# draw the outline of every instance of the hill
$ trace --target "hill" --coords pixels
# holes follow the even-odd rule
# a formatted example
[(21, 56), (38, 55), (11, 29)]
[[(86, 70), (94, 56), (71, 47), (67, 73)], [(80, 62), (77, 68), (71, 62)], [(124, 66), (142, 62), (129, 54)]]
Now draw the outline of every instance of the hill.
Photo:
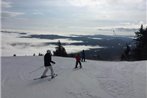
[[(56, 63), (53, 67), (55, 71), (58, 75), (54, 80), (48, 81), (48, 78), (41, 80), (33, 80), (33, 78), (39, 77), (42, 73), (44, 69), (45, 68), (39, 69), (41, 70), (33, 71), (35, 70), (41, 66), (43, 66), (43, 57), (39, 56), (23, 56), (21, 57), (2, 57), (1, 60), (2, 61), (1, 66), (1, 88), (2, 98), (146, 98), (146, 69), (147, 63), (146, 61), (128, 62), (110, 62), (98, 61), (86, 60), (88, 61), (82, 63), (83, 67), (83, 68), (78, 70), (74, 70), (75, 62), (74, 58), (53, 57), (53, 59)], [(49, 71), (48, 74), (50, 73)]]

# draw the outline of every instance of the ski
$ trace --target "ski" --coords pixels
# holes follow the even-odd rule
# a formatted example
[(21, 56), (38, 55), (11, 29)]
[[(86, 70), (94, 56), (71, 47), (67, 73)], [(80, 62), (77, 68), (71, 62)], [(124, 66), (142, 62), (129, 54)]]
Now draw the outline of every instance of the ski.
[(51, 78), (47, 81), (50, 81), (56, 77), (57, 76), (59, 75), (57, 73), (56, 75), (55, 73), (54, 78)]
[[(33, 80), (46, 79), (44, 78), (51, 77), (51, 75), (48, 75), (46, 76), (42, 78), (43, 77), (34, 78)], [(57, 74), (54, 74), (54, 76), (57, 76)]]
[(75, 69), (75, 71), (83, 68), (73, 68), (74, 71)]
[(48, 77), (52, 75), (48, 75), (46, 76), (42, 78), (43, 77), (34, 78), (33, 80), (43, 79)]

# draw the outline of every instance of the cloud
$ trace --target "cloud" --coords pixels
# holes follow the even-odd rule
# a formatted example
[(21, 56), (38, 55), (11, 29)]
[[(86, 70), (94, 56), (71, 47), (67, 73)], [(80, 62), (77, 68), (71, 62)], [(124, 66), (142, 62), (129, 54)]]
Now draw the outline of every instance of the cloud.
[(80, 7), (91, 6), (95, 6), (99, 4), (99, 3), (103, 3), (101, 1), (103, 0), (99, 0), (99, 2), (96, 0), (69, 0), (69, 3), (74, 6)]
[(41, 11), (37, 10), (36, 10), (31, 14), (38, 15), (44, 15)]
[(12, 7), (11, 3), (12, 4), (11, 2), (3, 1), (1, 1), (2, 5), (2, 8), (11, 8)]
[[(3, 28), (14, 29), (32, 30), (36, 31), (40, 30), (40, 31), (61, 32), (91, 32), (97, 29), (97, 27), (107, 27), (111, 26), (112, 27), (119, 26), (119, 25), (124, 26), (137, 27), (137, 26), (132, 24), (137, 24), (137, 22), (142, 21), (141, 23), (145, 23), (146, 19), (145, 14), (145, 2), (146, 0), (97, 0), (24, 0), (26, 1), (20, 0), (7, 0), (7, 2), (3, 0), (3, 3), (2, 18), (6, 18), (2, 20), (3, 24)], [(120, 24), (123, 23), (125, 24)]]
[(142, 6), (145, 5), (146, 1), (147, 0), (132, 0), (134, 1), (130, 0), (66, 0), (68, 1), (70, 5), (77, 7), (87, 7), (94, 8), (92, 7), (96, 8), (94, 7), (99, 8), (101, 7), (104, 8), (104, 9), (108, 7), (108, 8), (112, 9), (113, 8), (117, 8), (115, 7), (120, 8), (125, 8), (123, 9), (129, 8), (133, 8), (131, 7), (136, 8), (141, 8), (141, 9), (145, 7), (146, 6)]
[(25, 14), (21, 12), (16, 12), (6, 11), (2, 11), (2, 15), (3, 19), (5, 17), (14, 17)]
[(2, 4), (2, 8), (3, 8), (1, 12), (2, 18), (10, 17), (14, 17), (25, 14), (22, 12), (13, 11), (9, 11), (13, 6), (12, 7), (12, 2), (8, 1), (3, 1), (1, 2)]

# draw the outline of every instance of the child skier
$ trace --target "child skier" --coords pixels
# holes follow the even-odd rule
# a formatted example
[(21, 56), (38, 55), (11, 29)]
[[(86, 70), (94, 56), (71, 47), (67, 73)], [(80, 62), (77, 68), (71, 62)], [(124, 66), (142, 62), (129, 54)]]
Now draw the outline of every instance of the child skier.
[(78, 64), (80, 64), (80, 68), (82, 68), (82, 65), (80, 60), (81, 60), (80, 54), (78, 54), (75, 56), (76, 62), (75, 69), (76, 69)]

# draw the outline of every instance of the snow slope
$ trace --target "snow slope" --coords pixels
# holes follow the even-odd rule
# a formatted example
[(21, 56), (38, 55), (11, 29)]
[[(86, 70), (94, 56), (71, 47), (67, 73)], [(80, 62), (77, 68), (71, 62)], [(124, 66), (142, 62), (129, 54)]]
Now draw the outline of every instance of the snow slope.
[[(1, 68), (1, 80), (2, 98), (146, 98), (146, 69), (147, 63), (146, 61), (134, 62), (111, 62), (97, 61), (87, 60), (87, 62), (83, 62), (82, 65), (83, 65), (83, 69), (74, 70), (75, 61), (73, 58), (53, 57), (53, 59), (56, 63), (53, 67), (55, 71), (58, 75), (54, 80), (48, 81), (48, 78), (41, 80), (33, 80), (33, 78), (39, 77), (42, 73), (44, 69), (45, 68), (42, 68), (36, 71), (33, 70), (35, 70), (41, 66), (43, 66), (43, 57), (37, 57), (39, 56), (32, 57), (26, 56), (24, 57), (3, 57), (1, 58), (2, 62)], [(50, 72), (47, 73), (50, 74)]]

